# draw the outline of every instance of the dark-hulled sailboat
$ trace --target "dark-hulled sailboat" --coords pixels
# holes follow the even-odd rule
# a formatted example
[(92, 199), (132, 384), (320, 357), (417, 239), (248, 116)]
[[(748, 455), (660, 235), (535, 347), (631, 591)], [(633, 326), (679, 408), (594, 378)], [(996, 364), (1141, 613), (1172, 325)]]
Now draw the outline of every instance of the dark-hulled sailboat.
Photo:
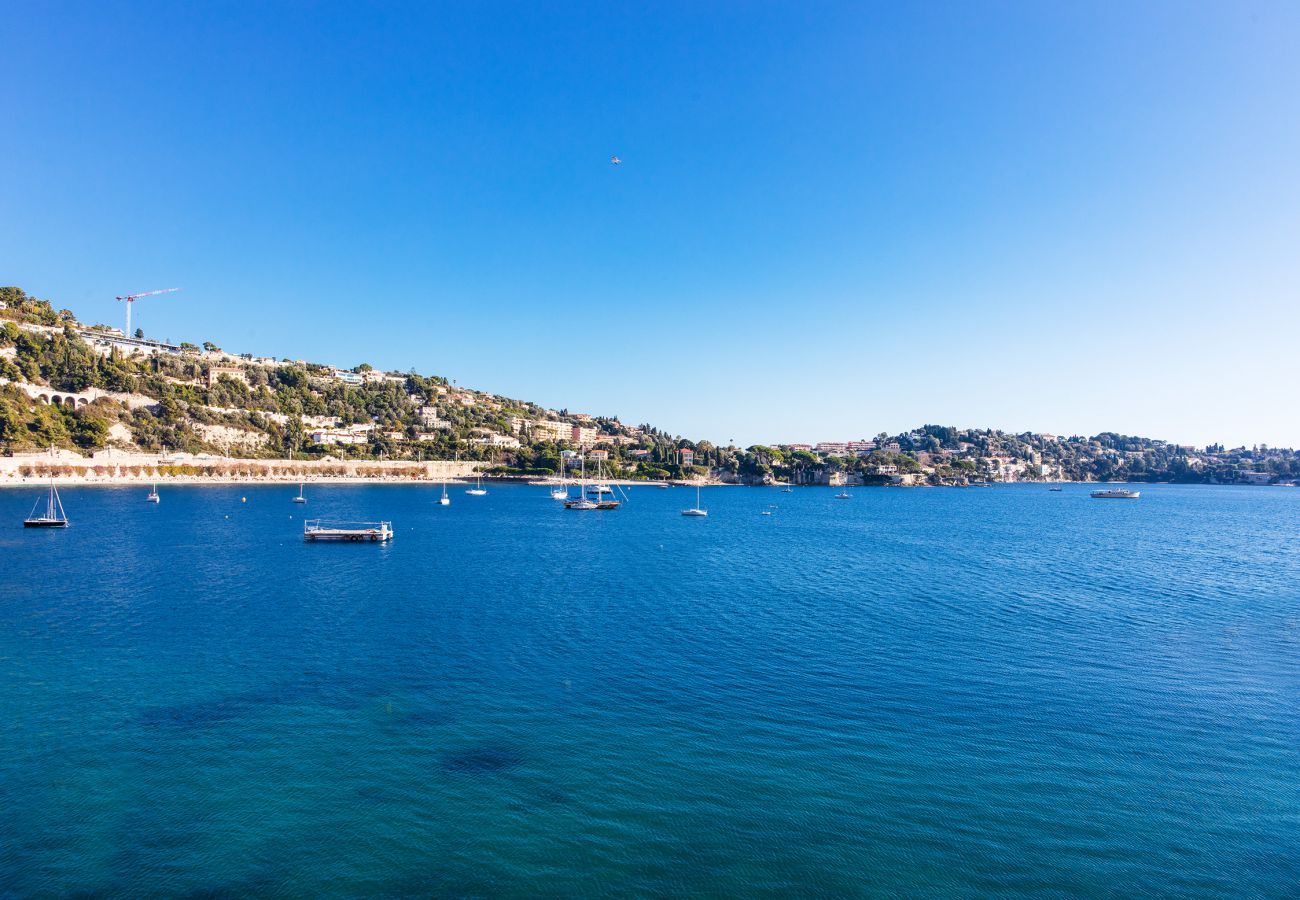
[(53, 481), (51, 481), (47, 500), (47, 505), (43, 515), (37, 515), (37, 510), (39, 506), (39, 498), (34, 506), (29, 517), (24, 520), (24, 527), (31, 528), (63, 528), (68, 526), (68, 521)]

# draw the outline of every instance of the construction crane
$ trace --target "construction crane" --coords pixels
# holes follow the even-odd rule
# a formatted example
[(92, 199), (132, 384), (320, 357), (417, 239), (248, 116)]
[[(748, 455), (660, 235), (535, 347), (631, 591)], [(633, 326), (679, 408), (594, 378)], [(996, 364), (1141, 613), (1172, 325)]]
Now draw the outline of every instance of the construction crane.
[(165, 289), (126, 295), (124, 296), (117, 296), (115, 299), (126, 303), (126, 329), (125, 334), (128, 338), (132, 336), (131, 327), (131, 316), (133, 303), (138, 299), (149, 296), (171, 293), (181, 289), (178, 288)]

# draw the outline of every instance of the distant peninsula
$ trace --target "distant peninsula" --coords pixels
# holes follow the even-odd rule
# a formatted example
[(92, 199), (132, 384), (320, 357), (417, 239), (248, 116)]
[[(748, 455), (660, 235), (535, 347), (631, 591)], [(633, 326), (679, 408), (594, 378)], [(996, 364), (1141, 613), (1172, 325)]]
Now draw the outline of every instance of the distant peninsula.
[(740, 484), (959, 486), (974, 483), (1029, 481), (1152, 481), (1266, 485), (1300, 481), (1300, 454), (1288, 448), (1177, 445), (1161, 440), (1110, 433), (1063, 436), (927, 425), (902, 434), (811, 444), (724, 446), (671, 434), (649, 424), (629, 425), (609, 416), (543, 408), (536, 404), (457, 386), (446, 377), (376, 370), (364, 363), (345, 369), (320, 363), (229, 353), (210, 342), (173, 344), (99, 324), (85, 325), (73, 314), (14, 286), (0, 289), (0, 486), (53, 478), (94, 483), (168, 478), (195, 481), (340, 479), (431, 480), (483, 475), (532, 479), (557, 478), (583, 459), (599, 460), (611, 477), (636, 481), (703, 481)]

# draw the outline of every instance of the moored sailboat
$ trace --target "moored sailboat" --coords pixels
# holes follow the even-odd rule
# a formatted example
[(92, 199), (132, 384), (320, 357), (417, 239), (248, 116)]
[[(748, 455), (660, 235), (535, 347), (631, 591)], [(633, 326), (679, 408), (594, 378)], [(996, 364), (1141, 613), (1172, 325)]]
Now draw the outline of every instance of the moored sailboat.
[(681, 510), (681, 516), (692, 517), (708, 517), (708, 511), (702, 507), (700, 499), (700, 485), (697, 481), (697, 502), (695, 507), (688, 509)]
[(47, 498), (47, 505), (44, 514), (38, 516), (36, 512), (39, 505), (39, 498), (28, 517), (24, 520), (24, 527), (31, 528), (60, 528), (67, 527), (69, 523), (62, 507), (60, 499), (53, 481), (51, 481)]
[(585, 457), (583, 457), (578, 482), (579, 491), (576, 497), (565, 500), (564, 505), (566, 509), (585, 510), (593, 510), (598, 508), (598, 504), (586, 498), (586, 493), (585, 470)]
[[(618, 509), (622, 502), (614, 497), (614, 489), (605, 482), (607, 475), (602, 461), (597, 458), (597, 470), (596, 475), (597, 483), (589, 489), (595, 498), (597, 509), (606, 510)], [(611, 495), (610, 499), (602, 499), (605, 494)]]

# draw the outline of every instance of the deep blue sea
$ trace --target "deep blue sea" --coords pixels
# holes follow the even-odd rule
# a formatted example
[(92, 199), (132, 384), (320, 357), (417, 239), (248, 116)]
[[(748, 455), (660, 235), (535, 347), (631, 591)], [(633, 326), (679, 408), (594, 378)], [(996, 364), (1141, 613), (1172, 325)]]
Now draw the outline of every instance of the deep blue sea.
[[(163, 487), (160, 506), (144, 503), (145, 487), (63, 490), (71, 529), (44, 533), (19, 527), (40, 490), (0, 490), (0, 897), (122, 896), (284, 897), (407, 896), (1109, 896), (1294, 897), (1300, 893), (1300, 489), (1145, 486), (1140, 501), (1089, 500), (1086, 488), (859, 489), (846, 501), (826, 489), (706, 489), (707, 520), (680, 517), (695, 492), (638, 487), (618, 512), (565, 512), (539, 487), (493, 485), (482, 499), (423, 486), (308, 486), (306, 507), (290, 503), (297, 486)], [(306, 545), (300, 537), (303, 516), (393, 520), (391, 545)]]

